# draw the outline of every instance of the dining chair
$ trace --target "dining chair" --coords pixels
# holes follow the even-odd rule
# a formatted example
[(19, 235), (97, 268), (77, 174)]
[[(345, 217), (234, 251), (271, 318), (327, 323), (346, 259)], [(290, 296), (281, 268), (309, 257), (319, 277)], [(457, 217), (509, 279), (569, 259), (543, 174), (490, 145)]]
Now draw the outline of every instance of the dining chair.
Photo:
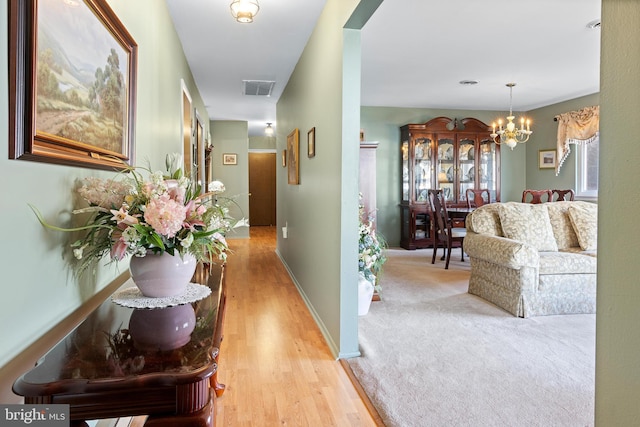
[(467, 207), (470, 209), (474, 207), (479, 207), (483, 205), (491, 203), (491, 198), (490, 193), (488, 189), (466, 189), (466, 197)]
[(522, 198), (522, 202), (525, 203), (537, 204), (547, 202), (552, 202), (552, 191), (548, 189), (544, 190), (532, 190), (528, 189), (523, 191)]
[(461, 249), (461, 261), (464, 261), (463, 239), (466, 235), (466, 229), (462, 228), (452, 227), (446, 208), (446, 204), (443, 193), (441, 189), (430, 189), (428, 192), (428, 199), (432, 217), (433, 227), (432, 236), (433, 234), (433, 248), (432, 263), (434, 265), (438, 247), (442, 246), (444, 251), (442, 259), (446, 256), (445, 269), (448, 269), (452, 250), (455, 245)]
[(557, 189), (553, 189), (552, 192), (552, 201), (573, 201), (575, 196), (575, 194), (574, 190), (570, 189), (562, 190)]

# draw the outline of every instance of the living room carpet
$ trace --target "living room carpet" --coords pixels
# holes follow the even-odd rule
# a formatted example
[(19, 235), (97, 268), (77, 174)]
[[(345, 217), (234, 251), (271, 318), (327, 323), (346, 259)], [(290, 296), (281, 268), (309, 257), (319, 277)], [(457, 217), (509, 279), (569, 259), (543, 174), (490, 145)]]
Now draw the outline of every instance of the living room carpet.
[(444, 270), (444, 260), (431, 264), (431, 250), (408, 251), (401, 249), (389, 249), (381, 278), (382, 300), (373, 302), (368, 314), (359, 318), (359, 340), (362, 357), (347, 359), (353, 373), (388, 427), (433, 426), (542, 426), (594, 426), (595, 358), (595, 314), (547, 316), (524, 319), (515, 317), (481, 298), (467, 293), (470, 270), (469, 261), (460, 262), (459, 250), (454, 250), (449, 270)]

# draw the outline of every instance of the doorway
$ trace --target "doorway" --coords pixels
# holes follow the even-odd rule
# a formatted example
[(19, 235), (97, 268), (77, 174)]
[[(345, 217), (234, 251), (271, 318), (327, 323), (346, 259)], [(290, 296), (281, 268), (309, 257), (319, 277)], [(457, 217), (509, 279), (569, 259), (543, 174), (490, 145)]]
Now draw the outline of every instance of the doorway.
[(276, 226), (276, 152), (249, 152), (249, 217), (251, 226)]

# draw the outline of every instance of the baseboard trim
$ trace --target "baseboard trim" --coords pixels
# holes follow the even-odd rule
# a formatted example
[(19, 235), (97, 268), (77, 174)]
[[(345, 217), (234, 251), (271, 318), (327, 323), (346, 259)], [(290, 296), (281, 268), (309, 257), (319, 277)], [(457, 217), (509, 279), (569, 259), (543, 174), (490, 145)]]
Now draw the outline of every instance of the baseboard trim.
[(23, 397), (14, 394), (12, 390), (13, 384), (18, 377), (33, 367), (40, 358), (51, 348), (74, 328), (121, 286), (130, 277), (128, 271), (123, 273), (57, 324), (42, 336), (6, 364), (0, 368), (0, 402), (7, 403), (21, 403), (24, 401)]

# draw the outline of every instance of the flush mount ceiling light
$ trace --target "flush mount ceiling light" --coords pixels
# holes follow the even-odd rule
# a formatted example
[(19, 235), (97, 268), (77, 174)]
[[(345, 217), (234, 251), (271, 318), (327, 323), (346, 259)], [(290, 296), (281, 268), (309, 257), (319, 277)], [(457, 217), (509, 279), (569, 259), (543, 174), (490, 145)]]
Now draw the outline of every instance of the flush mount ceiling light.
[(265, 135), (269, 136), (273, 136), (274, 134), (274, 129), (271, 122), (267, 122), (267, 126), (265, 129)]
[(464, 85), (475, 85), (479, 83), (479, 81), (478, 80), (474, 80), (468, 79), (470, 80), (461, 80), (459, 83), (459, 84)]
[(232, 15), (238, 22), (243, 23), (249, 23), (253, 22), (253, 18), (259, 12), (259, 7), (258, 0), (235, 0), (231, 2), (230, 7)]
[[(512, 90), (516, 83), (507, 83), (506, 85), (510, 90), (510, 99), (509, 116), (507, 116), (507, 122), (504, 128), (502, 119), (498, 119), (498, 129), (496, 132), (496, 124), (492, 123), (493, 131), (490, 136), (491, 136), (496, 144), (504, 143), (513, 150), (517, 143), (525, 143), (533, 132), (530, 129), (530, 120), (523, 117), (520, 118), (521, 127), (519, 130), (513, 122), (514, 117), (512, 111)], [(526, 130), (525, 127), (525, 121), (526, 123)]]

